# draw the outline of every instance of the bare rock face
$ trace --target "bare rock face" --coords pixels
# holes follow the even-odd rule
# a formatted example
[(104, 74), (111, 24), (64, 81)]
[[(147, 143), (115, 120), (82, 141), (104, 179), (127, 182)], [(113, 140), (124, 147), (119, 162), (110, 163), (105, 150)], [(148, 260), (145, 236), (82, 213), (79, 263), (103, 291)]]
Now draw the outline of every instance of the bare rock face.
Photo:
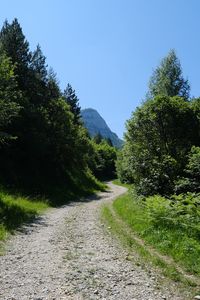
[(81, 114), (84, 125), (88, 131), (91, 137), (92, 136), (93, 137), (99, 133), (100, 133), (103, 138), (109, 138), (112, 142), (113, 145), (118, 148), (121, 148), (123, 144), (123, 141), (120, 139), (118, 137), (114, 132), (112, 132), (108, 126), (105, 121), (95, 109), (89, 108), (81, 111)]

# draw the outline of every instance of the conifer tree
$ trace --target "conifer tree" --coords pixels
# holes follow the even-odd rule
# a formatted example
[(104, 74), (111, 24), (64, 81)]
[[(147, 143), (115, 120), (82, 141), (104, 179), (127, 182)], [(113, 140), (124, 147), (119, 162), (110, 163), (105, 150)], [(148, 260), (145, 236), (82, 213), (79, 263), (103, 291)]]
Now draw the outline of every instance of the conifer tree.
[(69, 83), (64, 91), (64, 94), (63, 94), (66, 101), (69, 104), (71, 112), (74, 114), (74, 119), (75, 123), (80, 123), (80, 111), (81, 109), (78, 102), (79, 102), (79, 100), (75, 93), (75, 90), (73, 90), (71, 85)]
[(47, 69), (46, 58), (43, 54), (40, 45), (38, 44), (35, 51), (32, 53), (31, 62), (30, 66), (33, 71), (39, 80), (41, 80), (45, 82), (47, 81)]
[(15, 63), (16, 69), (15, 67), (15, 72), (17, 75), (17, 79), (19, 86), (19, 88), (23, 90), (26, 89), (27, 78), (28, 68), (30, 63), (31, 55), (29, 49), (29, 44), (27, 40), (26, 40), (21, 27), (17, 19), (14, 19), (12, 23), (10, 25), (7, 20), (5, 21), (0, 33), (0, 50), (6, 54), (11, 60), (14, 65)]
[(60, 87), (59, 89), (59, 84), (56, 73), (54, 72), (53, 68), (50, 67), (49, 71), (48, 72), (47, 78), (47, 82), (48, 98), (51, 99), (57, 99), (61, 96)]

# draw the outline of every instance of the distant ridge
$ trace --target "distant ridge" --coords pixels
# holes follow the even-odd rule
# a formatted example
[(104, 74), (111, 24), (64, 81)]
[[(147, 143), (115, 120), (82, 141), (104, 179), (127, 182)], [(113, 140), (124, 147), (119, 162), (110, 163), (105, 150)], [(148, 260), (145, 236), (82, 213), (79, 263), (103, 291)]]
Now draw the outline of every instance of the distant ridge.
[(88, 109), (83, 109), (81, 112), (81, 114), (84, 125), (88, 131), (91, 137), (92, 136), (93, 137), (99, 133), (100, 133), (103, 138), (110, 138), (110, 139), (112, 142), (113, 146), (118, 147), (116, 148), (121, 148), (123, 144), (123, 140), (119, 139), (116, 133), (112, 132), (108, 126), (105, 121), (96, 110), (91, 108), (86, 108)]

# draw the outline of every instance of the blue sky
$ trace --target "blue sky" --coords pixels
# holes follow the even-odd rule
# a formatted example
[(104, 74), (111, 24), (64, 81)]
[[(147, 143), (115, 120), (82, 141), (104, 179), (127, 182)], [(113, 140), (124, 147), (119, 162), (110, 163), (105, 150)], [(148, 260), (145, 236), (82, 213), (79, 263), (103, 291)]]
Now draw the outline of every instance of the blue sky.
[(191, 85), (191, 96), (200, 96), (200, 82), (199, 78), (200, 62), (200, 0), (36, 0), (32, 1), (18, 0), (3, 0), (1, 4), (0, 21), (2, 25), (6, 17), (10, 22), (15, 17), (17, 17), (30, 44), (31, 51), (35, 48), (38, 42), (41, 46), (44, 54), (47, 58), (47, 63), (56, 71), (62, 89), (70, 82), (79, 97), (81, 108), (91, 107), (97, 109), (113, 131), (122, 137), (125, 129), (124, 122), (131, 117), (131, 112), (139, 105), (144, 98), (147, 91), (149, 79), (154, 69), (171, 48), (175, 49), (182, 65), (184, 75), (188, 78)]

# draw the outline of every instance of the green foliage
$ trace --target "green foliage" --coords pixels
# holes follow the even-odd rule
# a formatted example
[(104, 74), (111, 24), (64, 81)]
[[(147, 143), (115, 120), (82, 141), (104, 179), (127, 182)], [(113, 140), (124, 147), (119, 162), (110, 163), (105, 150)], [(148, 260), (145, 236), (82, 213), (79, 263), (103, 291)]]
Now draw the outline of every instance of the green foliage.
[(114, 146), (111, 139), (109, 138), (105, 138), (106, 141), (109, 146), (114, 147)]
[(0, 188), (0, 240), (4, 239), (9, 232), (11, 232), (19, 226), (25, 222), (32, 220), (35, 216), (41, 213), (50, 206), (45, 199), (36, 199), (25, 197), (21, 195), (17, 195), (12, 193), (9, 193)]
[(133, 167), (133, 157), (131, 153), (131, 150), (129, 146), (129, 143), (126, 143), (123, 147), (123, 149), (118, 151), (117, 154), (116, 168), (117, 176), (122, 183), (132, 183), (134, 182)]
[(114, 179), (112, 182), (113, 184), (125, 187), (129, 189), (131, 188), (131, 185), (127, 183), (123, 183), (118, 179)]
[(168, 96), (180, 96), (186, 98), (184, 99), (188, 99), (189, 97), (190, 85), (189, 87), (188, 81), (183, 78), (181, 66), (180, 62), (178, 59), (174, 50), (171, 50), (167, 56), (162, 60), (160, 65), (154, 72), (150, 80), (149, 87), (149, 91), (147, 95), (148, 98), (154, 98), (154, 97), (159, 95)]
[(184, 98), (178, 97), (158, 96), (153, 99), (147, 101), (133, 113), (132, 117), (127, 123), (126, 144), (119, 159), (117, 166), (118, 173), (122, 181), (135, 182), (139, 192), (145, 195), (150, 195), (158, 193), (163, 194), (168, 194), (173, 192), (176, 178), (182, 174), (185, 167), (186, 161), (185, 157), (193, 144), (197, 143), (196, 137), (199, 129), (199, 121), (191, 103), (184, 100)]
[[(91, 174), (89, 169), (91, 157), (94, 157), (95, 149), (88, 136), (79, 119), (80, 115), (80, 109), (75, 92), (69, 84), (63, 94), (60, 89), (56, 75), (52, 68), (47, 69), (46, 60), (39, 45), (33, 53), (29, 49), (29, 45), (16, 18), (10, 25), (6, 20), (0, 34), (0, 47), (2, 55), (0, 57), (0, 161), (1, 168), (0, 171), (0, 181), (2, 184), (29, 191), (38, 194), (42, 193), (47, 194), (53, 194), (52, 187), (60, 189), (58, 190), (75, 190), (81, 186), (84, 191), (93, 190), (102, 187), (99, 183)], [(13, 141), (8, 145), (2, 142), (9, 138), (14, 137)], [(89, 184), (85, 188), (84, 184)]]
[(188, 156), (189, 158), (188, 164), (186, 168), (186, 172), (191, 176), (197, 180), (200, 179), (200, 147), (197, 147), (193, 146)]
[(100, 144), (102, 142), (103, 138), (101, 134), (99, 133), (98, 133), (93, 137), (93, 141), (97, 144)]
[(95, 176), (100, 179), (110, 179), (115, 177), (115, 171), (116, 171), (115, 167), (115, 163), (117, 154), (116, 153), (116, 149), (108, 144), (106, 140), (102, 140), (101, 142), (97, 144), (93, 141), (93, 145), (95, 152), (94, 151), (93, 161), (91, 167), (92, 170)]
[(42, 52), (40, 45), (39, 46), (38, 44), (36, 49), (31, 55), (30, 69), (31, 69), (33, 74), (38, 80), (38, 82), (43, 83), (45, 83), (47, 80), (47, 70), (46, 59)]
[[(108, 206), (104, 206), (102, 210), (102, 216), (103, 220), (109, 225), (109, 230), (118, 236), (124, 245), (129, 249), (130, 253), (126, 258), (127, 260), (134, 261), (134, 264), (144, 266), (146, 269), (148, 265), (152, 270), (152, 264), (160, 268), (162, 274), (176, 282), (179, 281), (185, 284), (188, 292), (188, 286), (196, 286), (196, 283), (192, 281), (187, 279), (178, 271), (177, 267), (169, 263), (169, 261), (165, 261), (158, 253), (152, 252), (152, 248), (149, 247), (138, 238), (131, 230), (127, 230), (127, 227), (125, 223), (121, 218), (117, 218), (112, 209)], [(122, 197), (125, 199), (125, 196)], [(134, 256), (131, 254), (134, 253)], [(158, 268), (155, 269), (158, 271)]]
[(55, 100), (61, 97), (61, 92), (59, 86), (59, 84), (56, 73), (54, 71), (51, 67), (48, 71), (47, 78), (47, 87), (46, 91), (47, 93), (45, 99), (47, 98), (47, 101), (54, 99)]
[(184, 171), (185, 171), (185, 176), (180, 178), (176, 181), (176, 186), (175, 188), (177, 193), (190, 191), (193, 192), (200, 192), (200, 147), (195, 147), (194, 145), (191, 149), (191, 150), (188, 155), (188, 162)]
[(15, 64), (16, 68), (15, 70), (15, 74), (17, 74), (17, 78), (18, 84), (20, 89), (24, 90), (27, 84), (28, 67), (30, 63), (31, 58), (31, 54), (29, 51), (29, 45), (22, 31), (22, 29), (17, 19), (14, 19), (12, 23), (10, 25), (7, 20), (5, 22), (1, 30), (0, 35), (0, 46), (1, 52), (5, 53), (7, 57), (11, 59), (12, 63)]
[(14, 67), (11, 62), (10, 59), (5, 56), (6, 55), (1, 54), (0, 57), (0, 145), (7, 142), (11, 139), (15, 138), (12, 134), (7, 128), (7, 126), (11, 124), (13, 119), (13, 118), (17, 117), (20, 109), (20, 107), (16, 102), (21, 95), (17, 89), (16, 77), (14, 74)]
[(185, 270), (194, 274), (200, 274), (200, 225), (200, 212), (199, 208), (200, 200), (200, 196), (193, 194), (174, 196), (169, 199), (167, 199), (158, 195), (150, 197), (142, 201), (135, 196), (135, 193), (129, 193), (117, 199), (114, 203), (114, 208), (118, 214), (130, 227), (134, 231), (148, 243), (164, 254), (172, 257), (178, 263), (185, 268)]
[(73, 90), (71, 85), (69, 83), (64, 91), (63, 95), (65, 99), (65, 100), (70, 107), (70, 109), (74, 116), (74, 119), (75, 123), (80, 123), (80, 113), (81, 109), (78, 102), (79, 102), (79, 100), (76, 95), (75, 92), (75, 90)]
[(174, 51), (171, 51), (154, 73), (150, 82), (148, 98), (132, 115), (131, 119), (127, 123), (126, 143), (118, 156), (117, 169), (118, 176), (121, 181), (135, 184), (135, 191), (121, 197), (114, 202), (114, 208), (123, 221), (144, 240), (162, 253), (170, 256), (187, 271), (196, 274), (200, 274), (200, 201), (200, 98), (187, 101), (189, 96), (189, 88), (188, 81), (183, 79), (180, 63)]

